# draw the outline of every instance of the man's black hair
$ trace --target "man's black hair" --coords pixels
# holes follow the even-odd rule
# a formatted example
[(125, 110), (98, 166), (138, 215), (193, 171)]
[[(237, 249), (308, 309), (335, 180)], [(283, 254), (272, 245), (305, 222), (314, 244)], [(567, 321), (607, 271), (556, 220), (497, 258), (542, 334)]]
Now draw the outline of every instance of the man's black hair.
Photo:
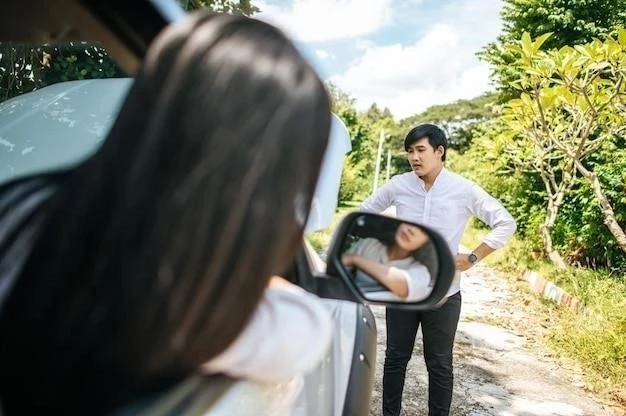
[(443, 130), (437, 126), (432, 124), (420, 124), (409, 131), (405, 139), (404, 144), (405, 150), (408, 151), (410, 147), (418, 141), (424, 138), (428, 138), (429, 144), (436, 150), (440, 145), (445, 149), (442, 157), (442, 161), (446, 161), (446, 153), (448, 145), (446, 136)]

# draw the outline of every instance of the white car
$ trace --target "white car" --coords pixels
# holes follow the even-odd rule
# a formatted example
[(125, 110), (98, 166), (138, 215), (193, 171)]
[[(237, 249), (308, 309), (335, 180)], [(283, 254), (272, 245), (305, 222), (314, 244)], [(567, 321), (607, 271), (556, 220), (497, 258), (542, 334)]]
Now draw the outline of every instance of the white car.
[[(133, 78), (117, 78), (70, 81), (59, 83), (21, 95), (0, 104), (0, 184), (16, 177), (74, 164), (94, 152), (105, 137)], [(325, 301), (332, 314), (336, 326), (333, 346), (328, 356), (316, 371), (307, 376), (294, 405), (295, 414), (309, 415), (362, 414), (369, 404), (376, 338), (375, 322), (368, 307), (357, 303), (330, 299)], [(335, 209), (338, 186), (337, 175), (341, 175), (341, 168), (344, 153), (350, 149), (349, 135), (336, 115), (333, 119), (332, 138), (323, 166), (323, 171), (307, 228), (309, 232), (326, 226)], [(314, 274), (324, 272), (325, 266), (310, 245), (305, 244), (305, 249), (292, 270), (289, 279), (313, 291)], [(269, 394), (272, 389), (266, 386), (261, 390), (250, 383), (231, 388), (224, 398), (228, 403), (228, 397), (241, 397), (240, 389), (246, 390), (248, 399), (253, 392), (258, 391), (258, 400), (272, 398), (271, 402), (284, 394), (285, 386), (275, 386), (277, 395)], [(230, 415), (235, 413), (232, 406), (243, 406), (239, 398), (228, 405)], [(274, 409), (275, 404), (266, 403), (268, 409)], [(323, 198), (331, 194), (333, 199)]]

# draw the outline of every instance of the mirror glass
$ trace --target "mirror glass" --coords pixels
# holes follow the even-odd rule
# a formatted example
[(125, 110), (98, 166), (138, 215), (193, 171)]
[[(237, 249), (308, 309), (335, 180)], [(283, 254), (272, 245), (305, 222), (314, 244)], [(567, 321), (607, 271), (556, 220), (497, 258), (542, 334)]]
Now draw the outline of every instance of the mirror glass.
[(426, 231), (418, 225), (393, 218), (380, 216), (358, 215), (350, 224), (341, 245), (340, 262), (345, 272), (349, 275), (364, 298), (371, 301), (400, 302), (418, 302), (425, 299), (432, 293), (439, 267), (437, 250)]

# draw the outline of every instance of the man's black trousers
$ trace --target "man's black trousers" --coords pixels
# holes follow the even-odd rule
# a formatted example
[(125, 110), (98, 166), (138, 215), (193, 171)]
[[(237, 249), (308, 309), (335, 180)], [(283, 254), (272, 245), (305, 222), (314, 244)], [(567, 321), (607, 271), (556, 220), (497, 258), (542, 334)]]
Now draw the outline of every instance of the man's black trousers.
[(386, 355), (384, 365), (383, 388), (383, 416), (400, 416), (401, 402), (407, 365), (411, 357), (418, 328), (421, 323), (423, 338), (423, 350), (425, 362), (428, 371), (429, 387), (429, 416), (448, 416), (452, 397), (453, 383), (453, 373), (452, 352), (461, 306), (461, 295), (460, 291), (448, 298), (444, 304), (436, 309), (424, 311), (409, 311), (391, 308), (386, 309), (387, 343)]

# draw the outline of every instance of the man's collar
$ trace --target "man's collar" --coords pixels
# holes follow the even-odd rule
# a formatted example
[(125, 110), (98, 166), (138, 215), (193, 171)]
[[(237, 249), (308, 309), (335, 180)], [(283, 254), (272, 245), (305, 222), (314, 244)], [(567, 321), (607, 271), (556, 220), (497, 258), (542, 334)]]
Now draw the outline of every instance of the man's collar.
[[(448, 170), (443, 165), (440, 171), (433, 182), (431, 189), (435, 187), (438, 182), (440, 182), (440, 178), (448, 175)], [(423, 179), (415, 174), (415, 172), (412, 172), (414, 175), (418, 180), (422, 187), (425, 189), (425, 183)]]

